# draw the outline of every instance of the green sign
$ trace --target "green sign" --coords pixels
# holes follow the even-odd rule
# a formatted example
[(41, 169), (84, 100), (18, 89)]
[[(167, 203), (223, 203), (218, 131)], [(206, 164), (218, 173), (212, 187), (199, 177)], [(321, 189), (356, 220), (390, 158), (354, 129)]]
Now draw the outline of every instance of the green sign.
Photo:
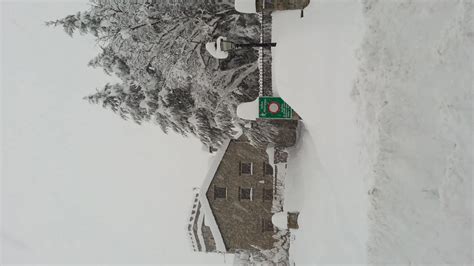
[(259, 97), (259, 118), (276, 119), (293, 119), (293, 111), (291, 107), (279, 97)]

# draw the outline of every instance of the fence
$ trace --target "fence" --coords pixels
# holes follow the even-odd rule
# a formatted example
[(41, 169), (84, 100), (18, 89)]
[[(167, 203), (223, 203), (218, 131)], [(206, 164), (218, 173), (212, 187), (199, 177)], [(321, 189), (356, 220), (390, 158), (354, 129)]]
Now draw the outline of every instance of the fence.
[[(273, 96), (272, 87), (272, 64), (271, 47), (260, 47), (259, 52), (259, 70), (260, 74), (259, 81), (260, 88), (259, 89), (259, 96)], [(270, 43), (272, 38), (271, 33), (272, 28), (271, 27), (272, 21), (271, 12), (260, 12), (259, 15), (261, 23), (261, 32), (260, 41), (263, 43)]]

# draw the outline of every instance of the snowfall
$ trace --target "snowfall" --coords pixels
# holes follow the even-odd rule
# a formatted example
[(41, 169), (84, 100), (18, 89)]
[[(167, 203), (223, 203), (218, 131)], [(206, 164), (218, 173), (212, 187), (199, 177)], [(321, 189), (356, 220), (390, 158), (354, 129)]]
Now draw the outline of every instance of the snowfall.
[(273, 13), (272, 38), (278, 45), (273, 51), (273, 88), (304, 118), (299, 143), (291, 151), (285, 190), (285, 210), (300, 212), (299, 229), (292, 231), (293, 237), (290, 248), (290, 260), (296, 264), (351, 263), (472, 263), (472, 201), (473, 129), (472, 94), (473, 84), (474, 10), (472, 1), (316, 1), (312, 0), (301, 19), (299, 11)]

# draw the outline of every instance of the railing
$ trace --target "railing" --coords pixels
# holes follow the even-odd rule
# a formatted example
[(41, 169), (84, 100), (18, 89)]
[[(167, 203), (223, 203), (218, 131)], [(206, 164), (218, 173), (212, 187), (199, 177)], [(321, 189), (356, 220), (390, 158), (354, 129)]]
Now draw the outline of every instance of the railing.
[(194, 187), (193, 191), (194, 195), (193, 197), (193, 201), (190, 213), (190, 216), (188, 220), (188, 224), (186, 226), (187, 233), (189, 238), (191, 247), (193, 251), (199, 251), (199, 247), (195, 236), (193, 231), (193, 227), (196, 217), (198, 209), (199, 203), (199, 189)]

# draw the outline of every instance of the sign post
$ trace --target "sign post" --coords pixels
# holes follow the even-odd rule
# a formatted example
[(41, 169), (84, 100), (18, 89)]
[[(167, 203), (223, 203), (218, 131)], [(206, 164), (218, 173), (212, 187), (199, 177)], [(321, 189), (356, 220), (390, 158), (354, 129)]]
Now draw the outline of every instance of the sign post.
[(293, 119), (293, 110), (282, 98), (278, 97), (259, 97), (259, 118), (268, 119)]

